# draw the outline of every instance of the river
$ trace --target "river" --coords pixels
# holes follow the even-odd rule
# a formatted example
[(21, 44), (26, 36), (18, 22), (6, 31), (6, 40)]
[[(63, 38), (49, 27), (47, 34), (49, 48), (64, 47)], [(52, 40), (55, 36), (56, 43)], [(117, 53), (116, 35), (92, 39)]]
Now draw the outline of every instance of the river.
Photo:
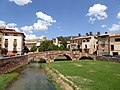
[(40, 64), (38, 63), (32, 63), (26, 66), (26, 67), (22, 72), (21, 76), (13, 83), (12, 84), (7, 90), (56, 90), (56, 89), (52, 83), (47, 79), (47, 76), (42, 68), (40, 68)]

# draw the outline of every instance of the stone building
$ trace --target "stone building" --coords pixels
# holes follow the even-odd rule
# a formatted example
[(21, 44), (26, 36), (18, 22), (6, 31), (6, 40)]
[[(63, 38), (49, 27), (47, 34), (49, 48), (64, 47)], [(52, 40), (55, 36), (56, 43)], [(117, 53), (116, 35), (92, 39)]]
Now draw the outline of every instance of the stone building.
[(89, 33), (91, 34), (86, 33), (86, 36), (80, 36), (76, 38), (71, 39), (70, 44), (70, 48), (71, 50), (76, 49), (80, 51), (81, 52), (92, 54), (96, 53), (97, 47), (96, 41), (97, 43), (97, 37), (92, 34), (92, 32)]
[(61, 36), (59, 37), (53, 38), (52, 40), (54, 45), (56, 45), (60, 47), (61, 45), (61, 39), (64, 38), (67, 42), (67, 48), (71, 47), (70, 46), (70, 41), (73, 37), (74, 38), (79, 36), (69, 36), (65, 37)]
[(110, 34), (106, 34), (108, 33), (104, 34), (98, 35), (98, 44), (97, 55), (100, 56), (104, 55), (109, 54), (109, 47), (110, 49), (109, 44), (110, 40), (109, 39)]
[(25, 47), (26, 45), (29, 50), (30, 50), (32, 46), (36, 46), (39, 47), (42, 42), (48, 39), (45, 37), (44, 37), (37, 39), (33, 39), (25, 40)]
[(110, 46), (109, 44), (110, 48), (110, 52), (109, 50), (111, 56), (112, 54), (113, 56), (116, 55), (120, 55), (120, 33), (116, 33), (118, 34), (110, 35), (109, 39), (110, 37)]

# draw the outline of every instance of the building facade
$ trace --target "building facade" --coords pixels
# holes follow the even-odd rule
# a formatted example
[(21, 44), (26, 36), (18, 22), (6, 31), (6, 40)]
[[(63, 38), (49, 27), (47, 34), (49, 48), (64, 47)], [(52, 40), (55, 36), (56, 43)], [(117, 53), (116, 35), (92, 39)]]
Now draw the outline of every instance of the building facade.
[(25, 39), (24, 33), (18, 32), (17, 32), (13, 29), (7, 29), (4, 27), (5, 28), (0, 28), (1, 42), (1, 48), (5, 50), (2, 51), (6, 52), (7, 55), (11, 55), (15, 54), (13, 55), (19, 54), (23, 54), (24, 52), (23, 53), (24, 47), (24, 37)]
[(76, 37), (78, 38), (71, 39), (70, 44), (70, 48), (71, 50), (76, 49), (80, 51), (81, 52), (92, 54), (94, 54), (96, 52), (97, 46), (96, 41), (97, 43), (97, 38), (93, 35), (88, 36), (87, 34), (86, 36)]
[(110, 55), (116, 56), (114, 55), (120, 55), (120, 33), (116, 33), (118, 34), (112, 35), (110, 37), (110, 46), (109, 44), (110, 48)]
[(39, 47), (42, 42), (48, 39), (45, 37), (42, 38), (36, 39), (25, 40), (25, 47), (26, 45), (29, 50), (30, 50), (32, 46), (34, 46)]
[(98, 35), (98, 44), (97, 55), (100, 56), (109, 54), (109, 50), (110, 48), (109, 44), (110, 42), (109, 38), (109, 34), (101, 34), (103, 35)]
[(59, 46), (59, 47), (62, 45), (61, 42), (63, 38), (66, 42), (67, 44), (67, 46), (65, 47), (70, 48), (70, 41), (73, 37), (74, 38), (79, 36), (71, 36), (65, 37), (61, 36), (59, 37), (53, 38), (52, 40), (54, 45)]

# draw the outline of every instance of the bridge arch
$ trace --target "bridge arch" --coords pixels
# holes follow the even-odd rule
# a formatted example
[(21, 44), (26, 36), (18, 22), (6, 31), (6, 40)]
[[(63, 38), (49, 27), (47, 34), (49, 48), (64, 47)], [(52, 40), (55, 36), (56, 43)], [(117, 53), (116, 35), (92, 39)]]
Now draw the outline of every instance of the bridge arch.
[(78, 59), (80, 60), (93, 60), (95, 59), (89, 56), (83, 56)]
[[(68, 55), (64, 54), (60, 55), (56, 55), (54, 58), (54, 61), (63, 61), (70, 60), (71, 62), (72, 58)], [(62, 57), (60, 59), (56, 59), (59, 57)], [(64, 59), (64, 57), (65, 57), (65, 58)]]

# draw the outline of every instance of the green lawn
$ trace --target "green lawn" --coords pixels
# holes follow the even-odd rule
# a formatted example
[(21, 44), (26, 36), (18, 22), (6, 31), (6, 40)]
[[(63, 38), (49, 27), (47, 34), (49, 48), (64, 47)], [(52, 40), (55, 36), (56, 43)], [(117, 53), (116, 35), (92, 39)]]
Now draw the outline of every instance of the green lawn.
[(53, 68), (57, 70), (67, 78), (72, 81), (79, 87), (80, 87), (84, 90), (120, 90), (120, 63), (107, 62), (103, 61), (99, 61), (85, 60), (80, 60), (82, 61), (78, 60), (80, 61), (65, 61), (49, 63), (46, 65), (50, 68)]
[(7, 85), (16, 77), (20, 74), (16, 73), (7, 73), (9, 74), (4, 74), (0, 75), (0, 90), (4, 90)]

